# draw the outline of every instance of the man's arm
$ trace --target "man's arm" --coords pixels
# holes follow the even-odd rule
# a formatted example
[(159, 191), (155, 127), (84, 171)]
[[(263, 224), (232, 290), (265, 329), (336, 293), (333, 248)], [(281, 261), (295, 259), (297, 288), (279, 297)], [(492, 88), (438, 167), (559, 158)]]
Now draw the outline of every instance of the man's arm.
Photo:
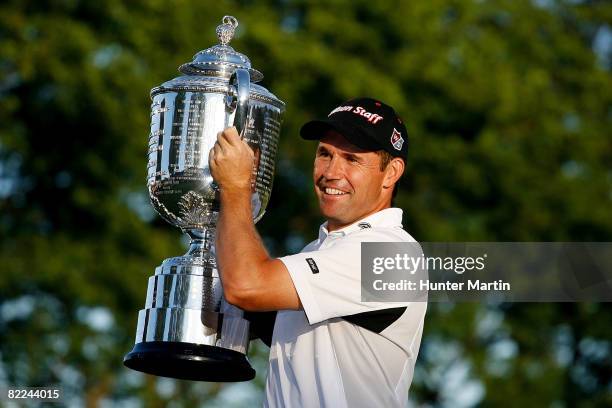
[(302, 306), (287, 268), (280, 260), (271, 258), (266, 251), (253, 223), (251, 204), (251, 175), (254, 159), (254, 155), (248, 144), (241, 140), (234, 128), (229, 128), (219, 133), (217, 142), (211, 151), (209, 162), (213, 177), (220, 187), (220, 198), (221, 206), (216, 234), (216, 255), (225, 297), (228, 302), (247, 311), (264, 311), (289, 309), (298, 310)]

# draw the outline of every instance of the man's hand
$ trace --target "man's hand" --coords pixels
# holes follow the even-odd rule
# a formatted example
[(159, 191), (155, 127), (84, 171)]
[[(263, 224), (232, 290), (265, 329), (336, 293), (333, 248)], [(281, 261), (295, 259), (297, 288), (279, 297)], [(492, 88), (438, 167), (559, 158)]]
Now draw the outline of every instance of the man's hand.
[(212, 176), (219, 186), (222, 191), (230, 191), (251, 190), (251, 179), (254, 161), (254, 152), (246, 142), (241, 140), (235, 127), (230, 127), (218, 133), (217, 141), (209, 154), (209, 164)]

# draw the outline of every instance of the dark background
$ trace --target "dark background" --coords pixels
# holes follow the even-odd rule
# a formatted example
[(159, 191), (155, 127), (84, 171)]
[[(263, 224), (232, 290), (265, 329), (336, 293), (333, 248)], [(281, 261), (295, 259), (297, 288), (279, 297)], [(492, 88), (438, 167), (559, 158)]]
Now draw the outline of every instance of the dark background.
[[(297, 138), (299, 126), (308, 119), (322, 116), (339, 103), (354, 96), (371, 95), (393, 105), (405, 120), (410, 136), (409, 161), (396, 204), (404, 210), (404, 226), (418, 241), (612, 241), (612, 5), (609, 1), (443, 0), (401, 2), (347, 1), (130, 1), (2, 1), (0, 15), (0, 385), (21, 386), (63, 385), (67, 403), (77, 406), (241, 406), (260, 403), (268, 349), (256, 341), (250, 357), (259, 370), (255, 382), (228, 385), (184, 382), (147, 376), (123, 368), (122, 357), (133, 345), (137, 312), (144, 304), (147, 278), (164, 258), (181, 254), (186, 248), (179, 230), (162, 221), (149, 206), (145, 184), (151, 88), (178, 75), (176, 68), (199, 50), (216, 44), (214, 30), (224, 14), (235, 15), (241, 23), (233, 47), (246, 54), (265, 76), (263, 84), (287, 104), (273, 194), (268, 211), (258, 227), (272, 255), (295, 252), (314, 237), (321, 221), (310, 183), (314, 145)], [(444, 304), (431, 304), (411, 393), (413, 403), (424, 406), (512, 406), (591, 407), (612, 405), (612, 307), (608, 304)]]

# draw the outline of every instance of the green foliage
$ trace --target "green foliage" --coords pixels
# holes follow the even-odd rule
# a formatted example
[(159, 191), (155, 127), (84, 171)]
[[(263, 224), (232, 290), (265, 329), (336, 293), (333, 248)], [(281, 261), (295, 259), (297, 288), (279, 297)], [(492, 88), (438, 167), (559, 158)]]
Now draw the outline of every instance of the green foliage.
[[(321, 220), (311, 190), (310, 175), (314, 145), (296, 137), (302, 122), (324, 115), (341, 101), (364, 94), (377, 97), (397, 108), (407, 124), (411, 145), (407, 171), (397, 201), (404, 210), (405, 228), (419, 240), (610, 241), (612, 186), (612, 76), (602, 57), (593, 52), (594, 37), (612, 24), (612, 4), (594, 1), (503, 1), (436, 0), (425, 2), (318, 1), (202, 2), (48, 0), (44, 1), (5, 1), (0, 7), (0, 256), (3, 266), (0, 281), (0, 342), (3, 382), (24, 386), (62, 384), (77, 403), (95, 406), (105, 399), (118, 403), (135, 397), (146, 406), (224, 404), (223, 390), (244, 394), (244, 388), (160, 380), (128, 371), (121, 364), (123, 354), (131, 348), (137, 311), (144, 302), (146, 280), (160, 261), (183, 252), (178, 232), (149, 212), (144, 181), (149, 120), (149, 89), (177, 75), (175, 68), (215, 42), (214, 28), (225, 13), (238, 17), (240, 24), (234, 47), (248, 56), (265, 77), (263, 84), (287, 103), (272, 201), (259, 227), (273, 254), (282, 255), (312, 239)], [(612, 311), (607, 304), (460, 305), (431, 304), (412, 394), (413, 400), (434, 405), (516, 405), (603, 406), (611, 404)], [(252, 357), (259, 370), (255, 386), (264, 386), (266, 350), (257, 344)]]

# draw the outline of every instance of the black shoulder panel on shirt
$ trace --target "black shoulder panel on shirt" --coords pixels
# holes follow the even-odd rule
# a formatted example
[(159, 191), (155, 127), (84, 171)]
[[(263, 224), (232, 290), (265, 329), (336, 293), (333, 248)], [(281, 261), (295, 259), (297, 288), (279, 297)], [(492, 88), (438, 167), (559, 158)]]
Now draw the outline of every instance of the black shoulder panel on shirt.
[(398, 319), (406, 311), (407, 307), (398, 307), (389, 309), (379, 310), (360, 313), (343, 317), (344, 320), (366, 329), (380, 334), (383, 331)]
[(243, 317), (250, 322), (250, 339), (260, 338), (264, 344), (265, 344), (269, 347), (271, 346), (272, 336), (276, 319), (277, 311), (273, 311), (269, 312), (245, 312)]

